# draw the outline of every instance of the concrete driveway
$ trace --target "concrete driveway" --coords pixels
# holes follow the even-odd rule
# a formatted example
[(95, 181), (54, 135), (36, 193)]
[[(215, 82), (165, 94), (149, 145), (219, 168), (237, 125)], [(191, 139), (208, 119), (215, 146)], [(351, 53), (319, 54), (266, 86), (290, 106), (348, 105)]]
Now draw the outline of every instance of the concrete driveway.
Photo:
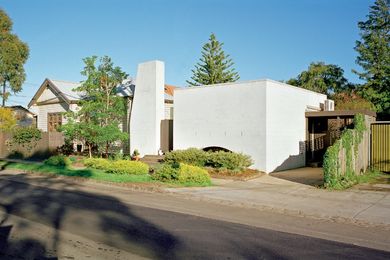
[(271, 173), (270, 175), (274, 177), (290, 181), (307, 185), (315, 186), (319, 186), (323, 184), (323, 169), (321, 168), (305, 167), (301, 168)]

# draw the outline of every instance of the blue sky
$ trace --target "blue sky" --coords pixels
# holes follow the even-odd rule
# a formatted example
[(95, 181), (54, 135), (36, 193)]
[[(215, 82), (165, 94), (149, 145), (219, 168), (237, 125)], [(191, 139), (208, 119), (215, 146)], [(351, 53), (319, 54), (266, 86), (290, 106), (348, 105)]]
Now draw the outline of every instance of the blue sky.
[(231, 55), (242, 80), (251, 80), (263, 78), (286, 80), (297, 75), (313, 61), (322, 61), (341, 66), (345, 71), (345, 75), (351, 82), (360, 82), (350, 69), (360, 69), (355, 63), (356, 53), (353, 48), (359, 38), (358, 21), (365, 20), (370, 6), (375, 0), (271, 0), (266, 1), (254, 0), (190, 0), (175, 1), (149, 0), (140, 1), (100, 0), (24, 0), (0, 0), (0, 7), (4, 9), (14, 22), (14, 32), (30, 46), (30, 57), (25, 67), (27, 76), (23, 92), (10, 98), (9, 105), (21, 104), (26, 105), (45, 78), (79, 81), (84, 80), (80, 73), (83, 67), (82, 58), (93, 55), (112, 57), (113, 61), (131, 76), (135, 76), (137, 64), (144, 61), (158, 59), (165, 62), (166, 82), (178, 86), (186, 86), (186, 81), (191, 75), (191, 70), (200, 57), (201, 46), (207, 41), (210, 33), (214, 32), (219, 40), (224, 42), (224, 51)]

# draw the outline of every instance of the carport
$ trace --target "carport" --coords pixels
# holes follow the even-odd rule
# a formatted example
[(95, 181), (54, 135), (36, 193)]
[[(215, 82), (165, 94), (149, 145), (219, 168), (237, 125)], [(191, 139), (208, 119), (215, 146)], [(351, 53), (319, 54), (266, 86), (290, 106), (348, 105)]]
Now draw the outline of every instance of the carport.
[(338, 110), (334, 111), (329, 111), (307, 112), (305, 113), (307, 125), (306, 144), (306, 165), (311, 166), (322, 166), (323, 157), (328, 147), (332, 145), (335, 141), (339, 139), (343, 130), (349, 128), (354, 128), (353, 119), (355, 115), (359, 113), (367, 116), (371, 122), (375, 122), (376, 117), (376, 113), (368, 110)]

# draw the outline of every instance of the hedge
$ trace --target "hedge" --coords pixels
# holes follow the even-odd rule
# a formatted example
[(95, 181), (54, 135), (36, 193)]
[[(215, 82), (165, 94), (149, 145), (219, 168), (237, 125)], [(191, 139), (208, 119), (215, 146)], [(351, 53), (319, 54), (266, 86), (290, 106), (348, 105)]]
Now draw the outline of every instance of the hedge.
[(210, 176), (206, 170), (200, 167), (186, 164), (182, 163), (178, 165), (174, 165), (166, 163), (159, 168), (155, 172), (152, 177), (155, 180), (166, 182), (176, 182), (184, 184), (188, 183), (195, 184), (207, 185), (211, 183)]
[(48, 158), (48, 159), (44, 161), (44, 164), (52, 166), (65, 167), (69, 166), (71, 164), (71, 160), (67, 157), (63, 155), (55, 155), (57, 156), (52, 156)]
[(119, 174), (126, 174), (139, 175), (148, 174), (149, 172), (149, 167), (147, 164), (137, 161), (122, 160), (118, 160), (114, 161), (101, 158), (89, 158), (84, 160), (84, 165), (91, 168), (100, 169), (110, 173)]

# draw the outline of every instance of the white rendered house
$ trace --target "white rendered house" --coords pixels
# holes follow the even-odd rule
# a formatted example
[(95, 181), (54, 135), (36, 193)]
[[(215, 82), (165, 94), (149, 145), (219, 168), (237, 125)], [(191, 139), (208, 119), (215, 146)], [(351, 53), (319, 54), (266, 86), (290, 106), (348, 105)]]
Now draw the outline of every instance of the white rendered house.
[(266, 79), (261, 80), (177, 89), (175, 92), (174, 149), (185, 149), (191, 147), (201, 148), (218, 147), (250, 155), (254, 161), (253, 167), (267, 173), (305, 166), (305, 143), (307, 130), (305, 112), (310, 111), (319, 111), (327, 99), (326, 95), (321, 94), (275, 81)]

